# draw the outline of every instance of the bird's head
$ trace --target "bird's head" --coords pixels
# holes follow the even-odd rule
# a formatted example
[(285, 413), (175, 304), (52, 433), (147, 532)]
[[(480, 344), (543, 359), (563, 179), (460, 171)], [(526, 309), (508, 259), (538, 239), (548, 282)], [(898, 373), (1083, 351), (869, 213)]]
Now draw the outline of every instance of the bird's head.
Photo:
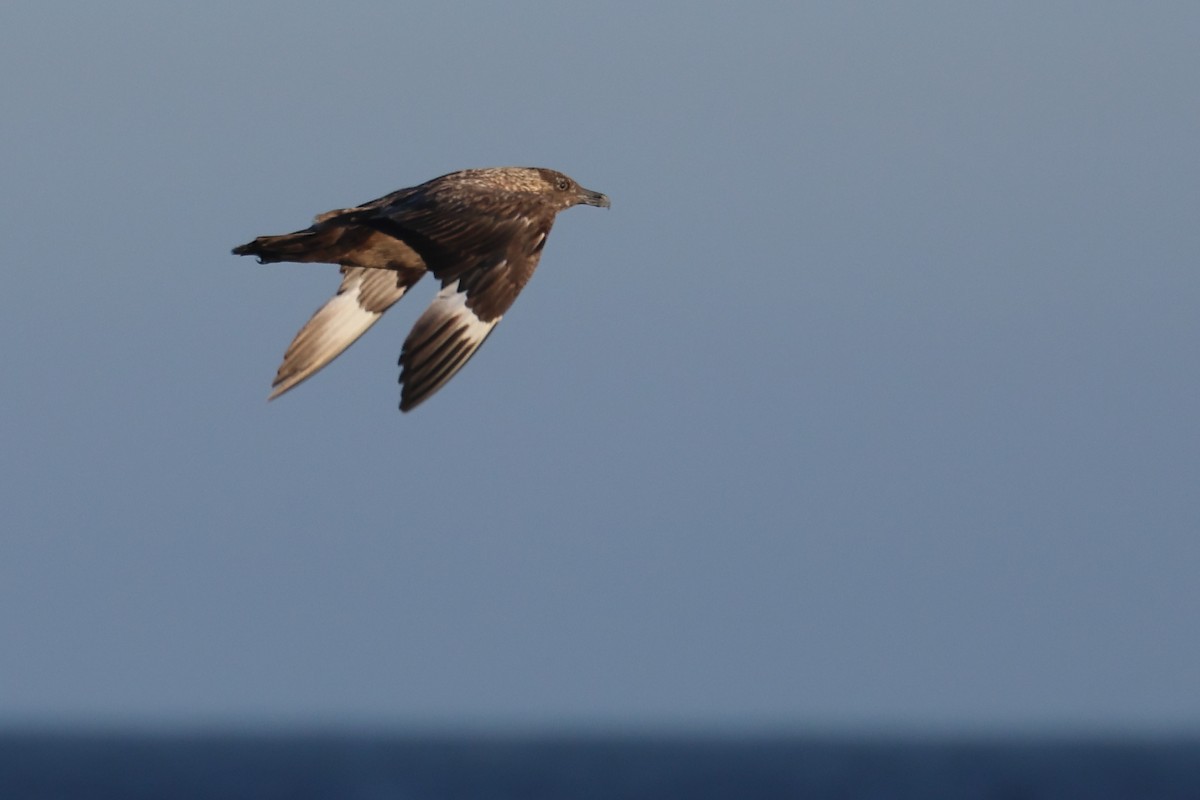
[(559, 172), (545, 168), (536, 170), (539, 174), (546, 187), (543, 191), (549, 192), (560, 201), (562, 209), (581, 204), (585, 204), (605, 208), (609, 208), (611, 204), (609, 198), (604, 194), (583, 188), (571, 178)]

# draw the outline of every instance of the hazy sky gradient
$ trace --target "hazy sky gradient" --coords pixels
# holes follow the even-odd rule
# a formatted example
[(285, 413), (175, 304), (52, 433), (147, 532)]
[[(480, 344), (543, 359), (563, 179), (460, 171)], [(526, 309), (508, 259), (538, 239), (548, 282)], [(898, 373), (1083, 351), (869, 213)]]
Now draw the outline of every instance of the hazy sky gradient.
[[(5, 2), (0, 9), (0, 255), (9, 280), (0, 302), (4, 412), (0, 421), (0, 721), (305, 724), (1089, 727), (1154, 729), (1200, 725), (1200, 270), (1200, 5), (1181, 3), (670, 4), (108, 3)], [(304, 227), (312, 216), (467, 166), (549, 165), (612, 197), (612, 210), (574, 209), (560, 216), (537, 275), (476, 359), (435, 398), (408, 416), (397, 412), (399, 345), (435, 287), (423, 284), (331, 367), (276, 403), (264, 399), (289, 338), (337, 286), (336, 267), (255, 264), (228, 251), (252, 236)]]

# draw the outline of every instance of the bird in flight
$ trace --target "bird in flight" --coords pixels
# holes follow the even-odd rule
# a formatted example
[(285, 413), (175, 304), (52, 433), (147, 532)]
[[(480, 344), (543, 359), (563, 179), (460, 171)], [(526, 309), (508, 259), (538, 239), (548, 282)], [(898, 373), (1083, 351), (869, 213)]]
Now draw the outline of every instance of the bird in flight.
[(270, 400), (286, 392), (326, 366), (365, 332), (428, 271), (441, 282), (441, 289), (410, 331), (400, 355), (401, 412), (413, 409), (448, 382), (482, 345), (534, 272), (557, 213), (578, 204), (610, 207), (606, 195), (585, 189), (564, 174), (549, 169), (508, 167), (465, 170), (451, 173), (352, 208), (334, 210), (317, 216), (310, 228), (283, 235), (263, 236), (233, 249), (233, 254), (258, 256), (259, 262), (320, 262), (340, 265), (342, 279), (336, 295), (317, 310), (289, 344), (274, 380)]

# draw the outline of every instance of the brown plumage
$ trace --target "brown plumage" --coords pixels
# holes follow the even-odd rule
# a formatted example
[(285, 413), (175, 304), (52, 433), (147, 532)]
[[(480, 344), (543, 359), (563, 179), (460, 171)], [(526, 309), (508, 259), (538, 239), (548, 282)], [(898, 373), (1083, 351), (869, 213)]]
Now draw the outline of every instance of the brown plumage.
[(310, 228), (285, 235), (260, 237), (233, 250), (234, 255), (256, 255), (261, 263), (288, 261), (340, 264), (343, 278), (336, 295), (314, 314), (289, 345), (273, 383), (272, 399), (301, 383), (335, 358), (364, 333), (428, 271), (441, 281), (442, 290), (414, 325), (400, 355), (401, 411), (409, 411), (434, 393), (461, 369), (491, 332), (533, 274), (557, 212), (578, 204), (609, 207), (606, 195), (584, 189), (560, 172), (539, 168), (492, 168), (458, 171), (358, 206), (320, 214)]

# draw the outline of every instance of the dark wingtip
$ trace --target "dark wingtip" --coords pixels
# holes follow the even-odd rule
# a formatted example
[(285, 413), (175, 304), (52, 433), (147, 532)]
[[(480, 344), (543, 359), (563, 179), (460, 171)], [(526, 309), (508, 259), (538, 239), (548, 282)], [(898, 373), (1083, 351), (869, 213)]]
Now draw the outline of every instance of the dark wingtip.
[(403, 374), (401, 377), (401, 396), (399, 406), (399, 410), (403, 413), (408, 413), (419, 405), (427, 398), (428, 394), (422, 394), (414, 397), (409, 384), (403, 382)]

